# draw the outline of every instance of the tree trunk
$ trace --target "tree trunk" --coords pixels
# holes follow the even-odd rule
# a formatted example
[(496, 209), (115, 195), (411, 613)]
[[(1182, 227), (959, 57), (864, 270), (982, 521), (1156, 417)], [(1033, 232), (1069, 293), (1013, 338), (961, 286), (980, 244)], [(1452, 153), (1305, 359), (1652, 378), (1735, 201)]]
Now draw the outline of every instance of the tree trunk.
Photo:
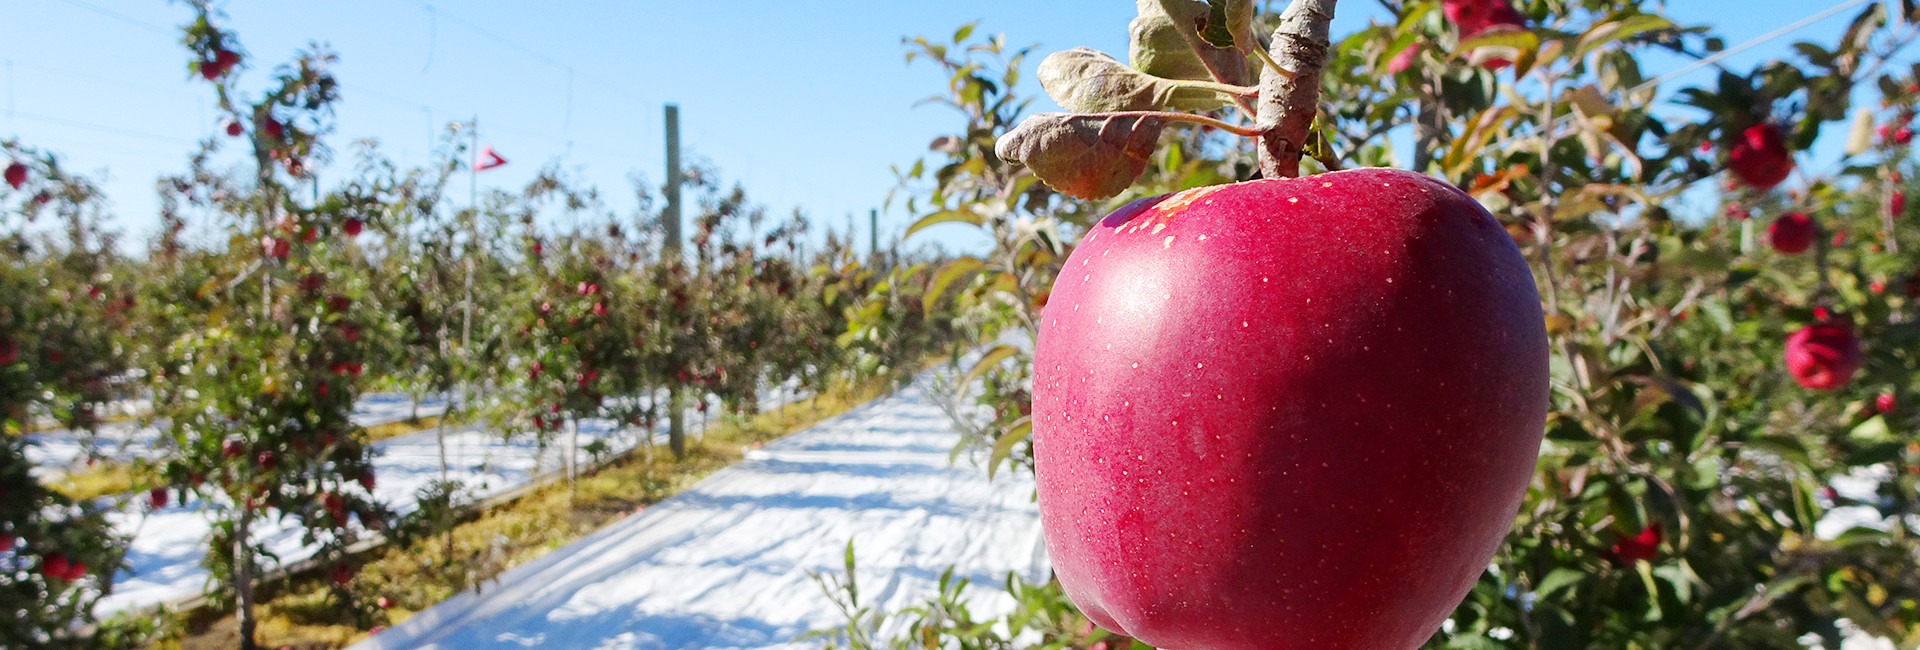
[(1433, 158), (1434, 149), (1438, 146), (1438, 124), (1441, 117), (1441, 110), (1432, 94), (1424, 93), (1418, 101), (1418, 111), (1414, 125), (1414, 146), (1412, 168), (1415, 172), (1425, 173)]
[(569, 440), (566, 459), (569, 485), (569, 502), (571, 502), (576, 491), (578, 474), (577, 463), (578, 440), (579, 436), (577, 417), (568, 417), (569, 431)]
[(254, 615), (254, 604), (252, 560), (251, 548), (248, 542), (252, 511), (243, 505), (243, 509), (236, 527), (233, 542), (233, 577), (237, 601), (236, 607), (239, 624), (240, 650), (256, 650), (255, 633), (257, 622)]
[(685, 455), (685, 429), (683, 405), (678, 387), (669, 391), (668, 408), (669, 423), (668, 436), (669, 447), (676, 460), (683, 459)]

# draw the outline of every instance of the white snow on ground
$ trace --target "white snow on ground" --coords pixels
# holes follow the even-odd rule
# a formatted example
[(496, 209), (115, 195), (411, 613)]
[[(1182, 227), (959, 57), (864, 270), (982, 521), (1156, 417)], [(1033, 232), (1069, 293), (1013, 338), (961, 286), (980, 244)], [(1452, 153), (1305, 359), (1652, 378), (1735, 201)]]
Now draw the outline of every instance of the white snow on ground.
[(948, 455), (958, 436), (926, 390), (931, 374), (922, 374), (912, 386), (775, 442), (687, 490), (552, 553), (502, 574), (497, 582), (457, 595), (353, 647), (360, 650), (395, 648), (644, 648), (648, 649), (810, 647), (818, 642), (792, 643), (796, 635), (845, 623), (843, 617), (807, 572), (840, 573), (846, 542), (854, 541), (863, 603), (893, 613), (935, 595), (940, 574), (950, 566), (975, 582), (967, 595), (971, 609), (980, 619), (1010, 610), (1013, 602), (1001, 589), (1008, 571), (1041, 582), (1048, 573), (1031, 480), (1011, 471), (990, 482), (983, 471), (965, 461), (950, 465)]
[[(126, 508), (107, 515), (117, 532), (133, 537), (126, 556), (127, 568), (114, 577), (113, 592), (96, 604), (95, 614), (104, 617), (120, 611), (175, 601), (202, 593), (208, 585), (209, 572), (200, 566), (217, 509), (231, 506), (205, 501), (172, 504), (154, 512), (144, 507), (144, 498), (133, 498)], [(448, 479), (461, 483), (468, 498), (479, 499), (499, 494), (553, 472), (563, 471), (568, 440), (564, 433), (555, 436), (544, 451), (530, 436), (508, 441), (477, 427), (462, 427), (447, 432)], [(440, 477), (439, 450), (433, 430), (375, 441), (376, 498), (402, 515), (417, 509), (418, 493)], [(288, 565), (310, 557), (317, 548), (303, 544), (296, 521), (258, 521), (252, 534)], [(639, 444), (641, 430), (629, 427), (615, 428), (609, 420), (582, 420), (579, 424), (580, 448), (603, 438), (613, 453), (629, 450)], [(404, 396), (356, 410), (356, 417), (406, 419), (412, 410)], [(787, 385), (783, 390), (762, 392), (760, 404), (769, 409), (778, 407), (781, 400), (804, 397)], [(665, 423), (654, 434), (655, 443), (665, 442)], [(705, 420), (689, 412), (690, 431)], [(582, 450), (578, 459), (583, 465), (593, 460)], [(431, 414), (423, 403), (421, 415)]]
[[(186, 502), (148, 513), (137, 498), (133, 506), (108, 515), (117, 531), (132, 534), (125, 571), (115, 576), (114, 592), (99, 602), (94, 611), (103, 616), (120, 610), (154, 605), (199, 594), (207, 585), (208, 571), (199, 564), (207, 550), (206, 541), (217, 509), (226, 506), (206, 501)], [(530, 437), (504, 442), (498, 436), (470, 427), (448, 431), (449, 479), (460, 482), (473, 498), (483, 498), (532, 481), (540, 473), (564, 468), (565, 440), (558, 440), (543, 452)], [(417, 493), (439, 477), (439, 454), (434, 432), (428, 431), (374, 442), (377, 452), (375, 497), (403, 515), (417, 508)], [(293, 520), (259, 522), (253, 535), (288, 564), (311, 556), (315, 549), (301, 543), (302, 528)], [(635, 431), (614, 432), (605, 421), (582, 421), (581, 445), (605, 437), (615, 449), (631, 448), (637, 440)]]
[[(47, 480), (59, 477), (82, 466), (90, 451), (105, 459), (118, 462), (158, 458), (166, 453), (164, 423), (143, 426), (137, 421), (127, 420), (103, 424), (95, 437), (68, 430), (37, 432), (27, 436), (34, 444), (27, 446), (26, 456), (34, 465), (34, 476)], [(407, 420), (413, 415), (412, 400), (402, 393), (376, 393), (363, 396), (356, 404), (349, 421), (363, 427)], [(445, 407), (445, 399), (438, 397), (422, 399), (418, 414), (423, 417), (441, 414)]]

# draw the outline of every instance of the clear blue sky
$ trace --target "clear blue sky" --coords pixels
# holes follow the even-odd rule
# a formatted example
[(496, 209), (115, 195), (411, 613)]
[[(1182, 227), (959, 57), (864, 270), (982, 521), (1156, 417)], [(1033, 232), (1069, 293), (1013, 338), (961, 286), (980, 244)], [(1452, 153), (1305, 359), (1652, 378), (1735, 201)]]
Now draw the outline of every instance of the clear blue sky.
[[(257, 93), (271, 67), (310, 41), (329, 44), (342, 57), (336, 71), (343, 84), (337, 134), (329, 141), (342, 159), (351, 140), (377, 137), (386, 154), (404, 164), (426, 163), (430, 145), (446, 122), (479, 116), (483, 144), (491, 144), (513, 164), (479, 175), (483, 186), (519, 187), (544, 163), (557, 160), (599, 186), (616, 210), (630, 210), (629, 172), (643, 173), (656, 187), (663, 177), (661, 104), (681, 105), (684, 147), (711, 162), (779, 216), (801, 206), (821, 226), (844, 228), (846, 214), (864, 217), (895, 183), (888, 166), (909, 164), (931, 139), (957, 126), (956, 115), (936, 106), (912, 106), (943, 88), (934, 66), (903, 63), (902, 36), (948, 37), (962, 23), (979, 19), (981, 33), (1006, 33), (1010, 45), (1038, 44), (1026, 67), (1025, 89), (1039, 110), (1056, 110), (1031, 80), (1031, 69), (1046, 52), (1084, 45), (1123, 56), (1133, 2), (1040, 0), (770, 2), (328, 0), (321, 2), (226, 2), (224, 8), (252, 58), (240, 88)], [(136, 250), (157, 226), (154, 178), (183, 169), (194, 142), (217, 128), (210, 88), (187, 75), (177, 27), (191, 16), (187, 5), (163, 0), (0, 0), (0, 133), (58, 153), (76, 170), (105, 173), (117, 229)], [(1682, 0), (1669, 11), (1685, 24), (1712, 24), (1734, 45), (1836, 4), (1842, 0)], [(1728, 60), (1736, 70), (1782, 55), (1791, 40), (1831, 43), (1857, 8)], [(1349, 33), (1383, 13), (1374, 1), (1348, 0), (1340, 5), (1334, 34)], [(901, 231), (910, 220), (898, 203), (882, 217), (883, 238)], [(957, 230), (930, 233), (958, 248), (979, 243)], [(1671, 58), (1654, 58), (1655, 70), (1677, 65)], [(1681, 82), (1710, 80), (1703, 70)], [(322, 168), (323, 181), (342, 172)]]

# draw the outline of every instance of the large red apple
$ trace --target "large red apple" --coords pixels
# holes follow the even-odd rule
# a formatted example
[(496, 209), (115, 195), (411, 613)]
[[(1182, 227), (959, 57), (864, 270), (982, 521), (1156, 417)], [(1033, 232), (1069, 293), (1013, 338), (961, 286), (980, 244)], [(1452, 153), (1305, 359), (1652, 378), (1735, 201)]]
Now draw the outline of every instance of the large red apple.
[(1528, 267), (1506, 230), (1469, 196), (1446, 184), (1406, 170), (1364, 169), (1202, 188), (1136, 201), (1094, 226), (1064, 264), (1041, 320), (1034, 361), (1033, 436), (1041, 514), (1049, 551), (1066, 592), (1096, 624), (1159, 648), (1410, 649), (1427, 640), (1475, 582), (1509, 529), (1533, 470), (1548, 404), (1547, 344), (1539, 299)]
[(1862, 351), (1857, 337), (1851, 327), (1843, 321), (1825, 321), (1807, 325), (1786, 338), (1784, 358), (1790, 376), (1802, 387), (1815, 390), (1836, 390), (1848, 384), (1861, 365)]
[(1744, 183), (1757, 190), (1764, 191), (1772, 188), (1784, 180), (1794, 168), (1794, 161), (1786, 146), (1784, 135), (1776, 125), (1764, 123), (1746, 128), (1729, 151), (1729, 170)]
[(24, 164), (17, 162), (11, 162), (5, 167), (4, 172), (0, 172), (4, 177), (5, 182), (13, 189), (18, 189), (27, 181), (28, 169)]

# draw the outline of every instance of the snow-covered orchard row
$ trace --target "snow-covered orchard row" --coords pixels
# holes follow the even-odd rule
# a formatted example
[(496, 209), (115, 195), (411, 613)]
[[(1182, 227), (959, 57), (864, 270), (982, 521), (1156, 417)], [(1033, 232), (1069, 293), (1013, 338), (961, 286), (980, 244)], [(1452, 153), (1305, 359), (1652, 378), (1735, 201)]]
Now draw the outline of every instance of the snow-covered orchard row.
[[(106, 460), (120, 463), (161, 457), (166, 451), (164, 425), (159, 423), (143, 424), (134, 418), (102, 424), (94, 435), (66, 430), (56, 430), (33, 433), (28, 436), (33, 443), (27, 447), (27, 459), (34, 464), (36, 478), (50, 480), (84, 467), (89, 460)], [(350, 419), (356, 425), (364, 427), (403, 421), (415, 417), (435, 416), (444, 411), (447, 402), (441, 397), (429, 397), (416, 402), (406, 395), (397, 393), (375, 393), (358, 399)]]
[[(356, 645), (356, 649), (522, 647), (709, 648), (812, 647), (794, 640), (797, 635), (845, 623), (843, 616), (809, 572), (838, 573), (849, 540), (858, 558), (862, 604), (894, 613), (934, 596), (941, 574), (949, 568), (974, 581), (965, 594), (977, 619), (1009, 611), (1013, 600), (999, 587), (1011, 571), (1030, 581), (1044, 581), (1049, 573), (1030, 476), (1008, 471), (993, 479), (966, 458), (948, 461), (957, 435), (930, 391), (932, 373), (923, 373), (911, 386), (751, 452), (743, 462), (714, 474), (686, 491), (625, 518), (577, 542), (507, 572), (481, 589), (464, 592)], [(882, 634), (898, 633), (899, 619)]]

